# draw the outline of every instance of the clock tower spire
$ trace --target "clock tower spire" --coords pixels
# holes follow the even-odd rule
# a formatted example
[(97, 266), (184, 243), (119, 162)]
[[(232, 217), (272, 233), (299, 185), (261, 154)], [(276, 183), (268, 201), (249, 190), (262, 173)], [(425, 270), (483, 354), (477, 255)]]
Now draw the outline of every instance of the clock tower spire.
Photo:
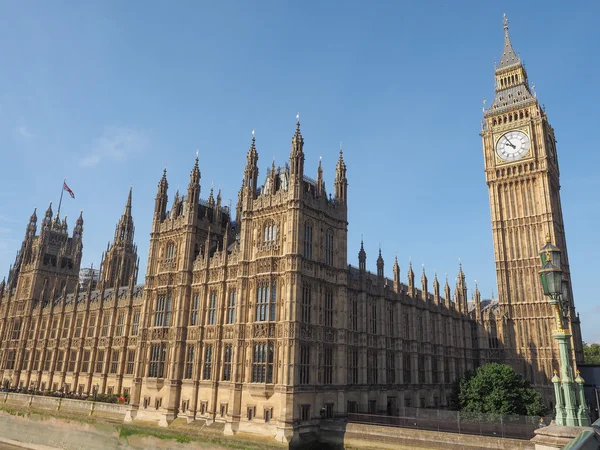
[(495, 92), (493, 101), (484, 114), (482, 132), (485, 174), (489, 192), (498, 289), (499, 314), (506, 319), (502, 338), (506, 362), (536, 385), (550, 388), (553, 369), (558, 367), (558, 350), (552, 338), (552, 312), (543, 294), (538, 275), (539, 266), (538, 249), (543, 247), (547, 233), (565, 255), (562, 265), (564, 287), (570, 306), (570, 317), (576, 361), (582, 362), (583, 358), (580, 328), (574, 309), (565, 235), (560, 198), (559, 172), (554, 133), (545, 111), (529, 88), (527, 73), (518, 54), (514, 52), (508, 31), (508, 20), (504, 16), (504, 45), (501, 57), (495, 69)]

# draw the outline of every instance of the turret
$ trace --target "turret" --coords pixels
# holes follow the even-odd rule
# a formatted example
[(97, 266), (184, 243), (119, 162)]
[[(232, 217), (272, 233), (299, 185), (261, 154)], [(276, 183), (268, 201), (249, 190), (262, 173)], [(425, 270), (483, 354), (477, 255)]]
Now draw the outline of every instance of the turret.
[(412, 261), (409, 262), (409, 267), (407, 275), (408, 289), (408, 294), (412, 297), (414, 298), (415, 293), (414, 278), (414, 273), (412, 267)]
[(188, 203), (188, 211), (195, 217), (196, 206), (198, 205), (200, 196), (200, 183), (201, 175), (199, 169), (199, 160), (197, 154), (194, 166), (190, 174), (190, 179), (188, 187), (187, 201)]
[(434, 271), (433, 291), (434, 299), (434, 304), (439, 305), (440, 303), (440, 286), (437, 275), (437, 272)]
[(425, 273), (424, 264), (422, 267), (422, 278), (421, 276), (422, 293), (421, 291), (423, 301), (427, 301), (428, 299), (428, 281), (427, 277)]
[(393, 267), (394, 288), (394, 290), (397, 294), (400, 290), (400, 268), (398, 262), (397, 256), (396, 255)]
[(343, 158), (343, 152), (340, 145), (339, 158), (336, 167), (336, 175), (334, 183), (335, 195), (335, 199), (337, 203), (346, 204), (347, 202), (347, 186), (346, 169), (346, 165)]
[(304, 143), (300, 128), (299, 115), (298, 113), (297, 118), (296, 130), (292, 139), (292, 149), (290, 155), (290, 175), (292, 182), (299, 184), (303, 181), (304, 171), (304, 158), (303, 147)]
[(376, 264), (377, 264), (377, 276), (380, 282), (381, 280), (382, 282), (384, 275), (384, 261), (382, 257), (381, 249), (380, 247), (379, 252), (379, 253)]
[(457, 302), (459, 303), (458, 308), (460, 312), (466, 313), (468, 312), (467, 303), (467, 287), (464, 274), (462, 268), (462, 263), (459, 263), (459, 271), (457, 277), (456, 294)]
[(42, 232), (47, 231), (51, 228), (52, 224), (52, 217), (53, 213), (52, 208), (52, 202), (50, 202), (50, 203), (47, 210), (46, 210), (42, 224)]
[(134, 227), (132, 215), (132, 188), (130, 185), (130, 188), (124, 211), (117, 225), (114, 238), (114, 242), (121, 245), (130, 246), (133, 244), (134, 236)]
[(481, 322), (482, 315), (481, 308), (481, 297), (480, 292), (478, 288), (477, 282), (475, 282), (475, 290), (473, 296), (475, 313), (475, 317), (477, 322)]
[(76, 223), (75, 227), (73, 231), (73, 238), (81, 240), (80, 239), (82, 238), (84, 221), (82, 215), (84, 210), (80, 210), (80, 215), (77, 220)]
[(361, 239), (361, 246), (360, 250), (358, 254), (359, 265), (359, 269), (362, 273), (366, 271), (366, 253), (364, 249), (364, 243)]
[(317, 196), (320, 197), (324, 195), (325, 193), (323, 177), (322, 162), (321, 158), (319, 161), (317, 173)]
[(168, 185), (166, 173), (166, 167), (161, 178), (158, 184), (158, 189), (155, 201), (154, 220), (160, 222), (165, 219), (168, 198), (167, 193), (168, 189)]
[(37, 229), (37, 216), (36, 212), (37, 208), (34, 208), (34, 210), (30, 218), (26, 229), (25, 240), (28, 240), (34, 237), (36, 233)]
[(247, 162), (244, 175), (244, 185), (246, 189), (247, 194), (253, 199), (256, 195), (257, 182), (258, 174), (258, 155), (255, 144), (254, 130), (252, 134), (253, 134), (250, 148), (247, 154)]
[(448, 275), (446, 272), (446, 276), (444, 290), (444, 301), (447, 307), (450, 308), (451, 306), (451, 292), (450, 287), (448, 281)]

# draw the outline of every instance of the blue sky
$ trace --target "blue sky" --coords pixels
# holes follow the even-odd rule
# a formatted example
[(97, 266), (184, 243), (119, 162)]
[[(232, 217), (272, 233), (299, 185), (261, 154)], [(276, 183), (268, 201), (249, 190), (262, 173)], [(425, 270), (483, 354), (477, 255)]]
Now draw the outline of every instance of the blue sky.
[(418, 273), (423, 263), (432, 281), (434, 268), (442, 279), (447, 272), (453, 286), (460, 257), (471, 289), (477, 279), (484, 298), (496, 288), (487, 187), (484, 179), (480, 129), (482, 98), (493, 99), (493, 62), (500, 57), (503, 42), (502, 13), (508, 14), (512, 43), (525, 62), (530, 77), (556, 131), (561, 168), (562, 200), (576, 304), (582, 318), (584, 341), (600, 343), (600, 308), (595, 287), (594, 257), (600, 243), (595, 224), (599, 218), (597, 167), (600, 161), (595, 140), (600, 89), (597, 79), (600, 30), (595, 22), (600, 8), (595, 2), (405, 2), (291, 1), (251, 2), (5, 2), (1, 4), (0, 143), (2, 158), (0, 185), (0, 273), (7, 275), (34, 205), (44, 212), (50, 200), (57, 204), (64, 176), (77, 199), (64, 198), (62, 209), (72, 227), (80, 209), (84, 209), (84, 265), (97, 264), (123, 208), (130, 183), (134, 186), (135, 231), (144, 274), (156, 186), (166, 162), (172, 199), (177, 187), (185, 191), (195, 155), (199, 148), (203, 199), (213, 183), (235, 204), (252, 131), (255, 128), (262, 175), (274, 157), (279, 165), (287, 162), (296, 114), (300, 110), (308, 176), (314, 176), (321, 156), (330, 192), (340, 140), (343, 144), (349, 179), (349, 262), (355, 265), (362, 233), (370, 267), (374, 271), (378, 245), (382, 247), (388, 276), (397, 253), (404, 279), (410, 257)]

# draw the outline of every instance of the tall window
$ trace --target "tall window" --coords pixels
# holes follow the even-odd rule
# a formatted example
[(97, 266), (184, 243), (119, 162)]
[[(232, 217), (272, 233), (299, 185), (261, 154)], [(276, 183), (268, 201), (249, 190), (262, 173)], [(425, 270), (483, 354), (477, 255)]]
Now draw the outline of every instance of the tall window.
[(44, 319), (41, 324), (39, 337), (40, 339), (44, 339), (46, 335), (47, 321), (48, 320)]
[(78, 354), (78, 352), (74, 350), (71, 350), (70, 355), (68, 371), (70, 372), (74, 372), (75, 370), (75, 366)]
[(149, 369), (148, 373), (148, 377), (153, 378), (164, 378), (164, 368), (166, 359), (166, 355), (167, 349), (166, 344), (153, 344), (151, 347)]
[(75, 338), (80, 338), (81, 336), (82, 327), (83, 323), (83, 318), (82, 316), (78, 316), (76, 320), (75, 330), (74, 335)]
[(184, 375), (184, 379), (191, 379), (193, 375), (194, 359), (195, 348), (194, 344), (188, 344), (187, 347), (185, 365)]
[(81, 372), (86, 373), (89, 371), (90, 359), (90, 352), (89, 350), (85, 350), (83, 354), (83, 358)]
[(215, 290), (211, 290), (213, 291), (210, 291), (209, 300), (208, 321), (208, 325), (212, 325), (216, 323), (216, 319), (217, 297), (217, 293)]
[(223, 364), (223, 373), (222, 377), (223, 381), (230, 381), (231, 379), (232, 360), (232, 356), (233, 350), (232, 345), (225, 345), (224, 349)]
[(68, 337), (70, 326), (70, 319), (69, 317), (65, 317), (63, 325), (62, 337), (63, 339)]
[(28, 368), (31, 352), (28, 350), (24, 352), (24, 353), (22, 366), (23, 370), (27, 370)]
[(304, 257), (308, 259), (312, 259), (312, 226), (307, 224), (304, 228)]
[(231, 324), (235, 323), (236, 301), (236, 290), (234, 289), (229, 290), (227, 309), (226, 322), (227, 324)]
[(117, 350), (113, 350), (112, 352), (112, 356), (110, 369), (110, 373), (112, 374), (116, 374), (118, 369), (119, 355), (120, 352)]
[(378, 357), (376, 349), (368, 349), (368, 360), (367, 383), (371, 385), (377, 384), (378, 380)]
[(449, 383), (453, 380), (451, 380), (450, 362), (450, 358), (446, 358), (444, 361), (444, 381), (445, 383)]
[(133, 374), (134, 370), (135, 359), (136, 351), (135, 349), (129, 349), (127, 353), (127, 359), (126, 374), (131, 375)]
[(21, 323), (20, 319), (16, 319), (13, 324), (12, 334), (11, 338), (14, 340), (18, 340), (20, 337), (21, 327)]
[(105, 350), (97, 350), (96, 361), (96, 367), (95, 372), (98, 373), (102, 373), (103, 370)]
[(303, 323), (310, 323), (311, 319), (311, 310), (312, 290), (310, 285), (304, 285), (303, 290), (301, 307), (302, 317), (301, 319)]
[(172, 241), (167, 244), (165, 256), (166, 262), (172, 262), (174, 258), (175, 254), (175, 245)]
[(405, 311), (403, 315), (403, 338), (406, 339), (410, 339), (410, 319), (409, 312)]
[(387, 302), (387, 311), (388, 315), (387, 328), (387, 334), (390, 338), (395, 336), (394, 330), (395, 332), (395, 324), (394, 315), (395, 317), (394, 304), (391, 302)]
[(358, 350), (353, 348), (350, 352), (349, 359), (350, 374), (350, 378), (349, 383), (352, 384), (358, 384), (359, 376), (359, 357)]
[(310, 348), (307, 344), (300, 345), (300, 365), (299, 370), (300, 380), (300, 384), (310, 384)]
[(117, 324), (115, 332), (116, 337), (117, 336), (121, 336), (123, 335), (124, 323), (125, 314), (124, 312), (120, 312), (117, 317)]
[(275, 321), (276, 303), (276, 282), (265, 282), (260, 284), (257, 289), (256, 314), (256, 321)]
[(411, 358), (410, 354), (404, 354), (403, 357), (403, 379), (404, 383), (412, 383), (412, 379), (411, 375), (412, 371)]
[(16, 351), (14, 350), (9, 350), (7, 354), (7, 356), (6, 369), (10, 370), (14, 369), (15, 362), (16, 356)]
[(376, 301), (374, 301), (371, 306), (370, 323), (370, 330), (371, 334), (377, 334), (377, 306), (375, 302)]
[(324, 316), (324, 325), (327, 327), (333, 327), (333, 294), (329, 289), (325, 293)]
[(194, 326), (198, 325), (198, 317), (199, 299), (199, 295), (197, 292), (193, 292), (192, 300), (190, 310), (190, 320), (189, 322), (190, 326)]
[(170, 323), (171, 311), (171, 294), (160, 294), (157, 299), (156, 303), (155, 314), (154, 327), (168, 327)]
[(44, 362), (44, 366), (43, 370), (45, 371), (49, 371), (50, 369), (50, 364), (52, 360), (53, 352), (49, 351), (46, 351), (45, 359)]
[(65, 353), (64, 351), (59, 351), (57, 356), (57, 363), (55, 368), (55, 372), (59, 372), (63, 371), (63, 368)]
[(386, 382), (389, 384), (395, 384), (395, 355), (393, 351), (388, 351), (386, 355)]
[(56, 317), (52, 322), (51, 331), (50, 339), (55, 339), (57, 335), (58, 324), (58, 320)]
[(276, 241), (277, 229), (277, 227), (273, 221), (267, 223), (264, 229), (264, 245), (267, 246), (275, 245)]
[(436, 357), (432, 356), (431, 360), (432, 372), (432, 383), (437, 384), (438, 382), (438, 361)]
[(31, 370), (35, 370), (36, 371), (41, 369), (39, 366), (40, 362), (41, 352), (38, 350), (33, 350), (33, 364)]
[(136, 309), (133, 313), (133, 316), (131, 334), (132, 336), (136, 336), (138, 335), (139, 327), (140, 315), (140, 311)]
[(334, 352), (332, 347), (324, 347), (324, 359), (323, 363), (324, 371), (323, 384), (327, 385), (332, 384), (333, 378), (333, 370)]
[(426, 382), (425, 377), (426, 379), (425, 360), (425, 355), (421, 354), (418, 357), (418, 363), (419, 379), (419, 383), (423, 383), (422, 384)]
[(94, 337), (95, 332), (96, 316), (95, 314), (91, 314), (89, 318), (88, 325), (87, 333), (87, 337)]
[(108, 335), (108, 331), (110, 319), (110, 316), (106, 315), (103, 317), (101, 332), (101, 336), (105, 337), (106, 336)]
[(326, 233), (325, 238), (325, 263), (328, 265), (333, 265), (334, 259), (333, 255), (334, 243), (333, 232), (330, 228)]
[(354, 331), (358, 331), (358, 302), (356, 297), (352, 297), (351, 300), (351, 322), (352, 330)]
[(273, 371), (274, 349), (274, 344), (270, 342), (268, 343), (259, 343), (255, 344), (254, 349), (253, 361), (252, 382), (261, 383), (273, 383)]
[(211, 376), (212, 365), (213, 357), (213, 347), (210, 345), (205, 347), (205, 355), (203, 373), (203, 379), (206, 380), (210, 380)]

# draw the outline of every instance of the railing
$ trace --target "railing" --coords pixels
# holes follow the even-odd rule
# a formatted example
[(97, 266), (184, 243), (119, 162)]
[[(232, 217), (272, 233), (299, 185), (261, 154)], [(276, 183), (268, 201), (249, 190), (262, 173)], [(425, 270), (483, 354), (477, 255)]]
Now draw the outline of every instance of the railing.
[(490, 436), (528, 440), (534, 436), (534, 429), (548, 425), (552, 417), (541, 418), (537, 416), (506, 416), (483, 414), (468, 414), (452, 411), (404, 407), (406, 408), (398, 408), (398, 416), (378, 415), (355, 413), (347, 413), (347, 422), (354, 423), (373, 424), (385, 426), (409, 428), (463, 434)]

